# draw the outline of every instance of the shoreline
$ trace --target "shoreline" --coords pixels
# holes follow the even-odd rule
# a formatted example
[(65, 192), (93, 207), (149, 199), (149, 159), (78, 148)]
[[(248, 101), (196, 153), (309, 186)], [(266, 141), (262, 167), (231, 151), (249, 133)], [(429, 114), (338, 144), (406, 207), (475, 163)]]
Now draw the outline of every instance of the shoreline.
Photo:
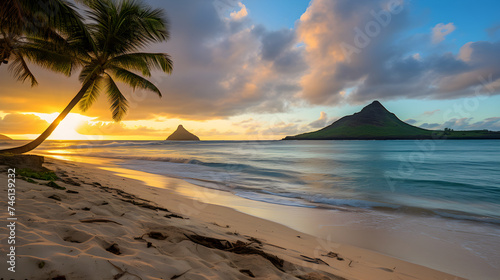
[[(245, 192), (245, 195), (234, 193), (238, 197), (255, 201), (280, 205), (286, 205), (294, 207), (299, 207), (318, 208), (330, 210), (340, 210), (353, 211), (362, 210), (375, 210), (388, 213), (400, 213), (408, 215), (438, 217), (443, 219), (447, 219), (459, 221), (466, 221), (489, 224), (500, 226), (499, 216), (493, 216), (489, 213), (469, 212), (455, 209), (423, 207), (416, 205), (405, 205), (392, 202), (378, 202), (371, 200), (354, 200), (355, 202), (340, 204), (311, 200), (298, 196), (281, 196), (279, 193), (259, 192), (252, 188), (247, 188), (248, 192), (246, 192), (244, 187), (238, 186), (238, 190)], [(101, 157), (82, 155), (75, 155), (63, 153), (47, 153), (39, 153), (39, 155), (68, 160), (75, 159), (92, 158), (93, 163), (104, 159), (106, 164), (124, 160), (155, 161), (157, 159), (143, 158), (131, 158)], [(199, 186), (203, 188), (211, 188), (225, 192), (232, 192), (233, 189), (213, 187), (202, 184), (199, 182), (214, 185), (218, 184), (217, 181), (177, 176), (170, 174), (165, 174), (142, 170), (136, 170), (136, 171), (173, 178), (182, 179), (193, 185)], [(189, 164), (188, 159), (181, 159), (179, 160), (166, 161), (160, 160), (160, 162), (183, 163)], [(125, 167), (120, 167), (125, 169), (132, 170), (131, 168)], [(119, 163), (115, 166), (122, 166)]]
[[(441, 229), (433, 236), (428, 236), (429, 231), (433, 231), (449, 219), (452, 223), (457, 221), (449, 218), (401, 214), (397, 212), (388, 213), (375, 210), (360, 209), (340, 210), (302, 207), (298, 206), (277, 204), (253, 200), (235, 195), (229, 192), (197, 185), (179, 178), (173, 178), (182, 182), (175, 188), (174, 192), (192, 199), (219, 206), (228, 207), (239, 212), (280, 224), (297, 231), (308, 234), (320, 239), (366, 249), (390, 257), (431, 268), (443, 272), (460, 275), (466, 278), (496, 279), (498, 269), (494, 268), (477, 253), (455, 242), (459, 241), (449, 237), (446, 229)], [(119, 167), (117, 168), (104, 168), (120, 176), (124, 176), (142, 181), (148, 185), (170, 189), (169, 185), (163, 186), (165, 180), (169, 181), (172, 177)], [(471, 234), (465, 239), (470, 240), (477, 238), (488, 238), (479, 229), (475, 235)], [(458, 221), (468, 227), (474, 227), (480, 224), (476, 221)], [(412, 225), (411, 231), (400, 231), (406, 226)], [(323, 246), (324, 241), (319, 241), (317, 245)], [(493, 247), (481, 248), (491, 251)], [(436, 240), (436, 235), (443, 239)]]
[[(306, 234), (277, 223), (246, 214), (224, 206), (205, 203), (188, 197), (189, 193), (180, 196), (175, 190), (181, 190), (190, 184), (180, 179), (168, 178), (160, 178), (167, 181), (170, 189), (151, 187), (134, 179), (122, 177), (111, 174), (112, 170), (101, 170), (90, 164), (62, 161), (48, 158), (45, 165), (59, 174), (65, 174), (81, 186), (74, 186), (56, 181), (80, 194), (68, 194), (63, 191), (18, 180), (19, 189), (25, 189), (20, 194), (20, 209), (26, 215), (42, 221), (43, 225), (30, 221), (19, 228), (18, 237), (23, 240), (19, 246), (19, 266), (40, 265), (40, 258), (55, 273), (64, 273), (75, 276), (68, 279), (83, 279), (73, 273), (83, 273), (81, 258), (98, 259), (98, 273), (110, 273), (110, 262), (124, 269), (141, 265), (132, 260), (123, 261), (118, 257), (96, 249), (103, 241), (95, 240), (96, 236), (82, 230), (78, 218), (91, 216), (95, 218), (103, 216), (123, 224), (128, 223), (135, 224), (125, 236), (139, 235), (137, 225), (154, 224), (154, 227), (165, 227), (164, 222), (168, 222), (167, 236), (173, 231), (191, 231), (201, 235), (229, 240), (247, 240), (252, 237), (263, 242), (262, 251), (282, 258), (288, 266), (285, 273), (277, 269), (269, 262), (258, 257), (245, 265), (254, 267), (249, 270), (256, 276), (266, 274), (265, 278), (281, 277), (293, 277), (308, 275), (306, 279), (388, 279), (399, 277), (403, 279), (462, 279), (452, 275), (383, 255), (378, 253)], [(145, 209), (118, 199), (120, 195), (126, 195), (158, 205), (186, 219), (166, 218), (159, 215), (160, 210)], [(118, 246), (124, 251), (129, 251), (144, 262), (151, 262), (151, 255), (147, 255), (148, 247), (136, 248), (139, 244), (118, 238)], [(58, 218), (43, 216), (40, 207), (44, 209), (54, 207), (65, 208), (68, 216)], [(55, 237), (52, 231), (60, 232), (64, 230), (74, 233), (72, 238), (82, 238), (77, 242), (66, 242), (61, 236)], [(234, 275), (227, 279), (245, 278), (241, 271), (223, 268), (224, 275)], [(176, 247), (177, 250), (184, 250), (189, 240), (176, 240), (164, 248)], [(190, 271), (202, 271), (200, 275), (213, 273), (206, 270), (206, 263), (191, 265)], [(101, 235), (102, 239), (114, 239), (113, 235), (119, 232), (110, 225), (101, 226), (111, 232)], [(233, 262), (241, 256), (224, 252), (226, 261)], [(32, 198), (34, 204), (21, 204), (27, 194), (36, 196)], [(75, 250), (80, 253), (60, 253), (61, 248)], [(42, 271), (33, 270), (34, 275), (25, 275), (31, 279), (47, 279), (33, 277)], [(208, 198), (215, 195), (213, 191), (206, 191), (201, 194)], [(61, 201), (50, 199), (50, 194), (59, 194)], [(101, 193), (103, 186), (116, 193)], [(86, 212), (82, 206), (89, 203), (94, 205)], [(216, 249), (209, 249), (208, 255), (217, 255)], [(162, 269), (153, 267), (153, 274), (145, 274), (149, 277)], [(95, 252), (80, 249), (89, 245)], [(120, 270), (115, 268), (110, 276), (114, 277)], [(335, 258), (328, 257), (329, 252), (338, 254)], [(57, 225), (49, 225), (48, 220), (55, 221)], [(31, 249), (29, 254), (23, 253), (24, 249)], [(176, 270), (171, 267), (162, 273)], [(33, 219), (21, 219), (20, 223)], [(142, 276), (141, 279), (157, 279)], [(255, 261), (261, 265), (254, 266)], [(3, 263), (0, 269), (5, 270)]]

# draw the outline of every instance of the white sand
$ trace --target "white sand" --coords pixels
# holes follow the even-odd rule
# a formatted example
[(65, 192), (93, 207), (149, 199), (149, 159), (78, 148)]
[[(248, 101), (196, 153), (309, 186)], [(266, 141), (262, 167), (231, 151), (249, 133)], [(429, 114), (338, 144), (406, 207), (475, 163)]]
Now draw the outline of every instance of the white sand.
[[(0, 276), (9, 279), (50, 279), (62, 276), (71, 279), (251, 279), (248, 272), (261, 279), (368, 279), (462, 279), (451, 275), (359, 248), (336, 243), (332, 240), (323, 240), (296, 231), (279, 224), (244, 214), (227, 207), (204, 203), (188, 197), (211, 196), (216, 192), (188, 193), (184, 196), (171, 190), (187, 190), (185, 181), (178, 179), (168, 179), (168, 188), (162, 189), (151, 187), (138, 180), (118, 176), (108, 171), (95, 168), (91, 165), (47, 159), (47, 167), (82, 185), (78, 186), (55, 181), (60, 185), (79, 193), (71, 193), (46, 186), (26, 182), (18, 179), (16, 183), (17, 195), (16, 214), (18, 218), (16, 232), (16, 273), (8, 272), (6, 260), (8, 235), (5, 226), (1, 231), (0, 241), (2, 252), (0, 267)], [(263, 245), (251, 244), (251, 248), (260, 248), (268, 254), (275, 255), (284, 260), (284, 266), (279, 269), (263, 256), (254, 254), (247, 255), (206, 247), (192, 242), (185, 236), (194, 234), (228, 240), (233, 243), (238, 240), (249, 243), (252, 237), (262, 241)], [(169, 212), (134, 205), (131, 201), (168, 208)], [(159, 232), (167, 238), (160, 240), (147, 236), (152, 231)], [(6, 184), (2, 183), (1, 201), (6, 205)], [(119, 256), (105, 249), (114, 244), (120, 252)], [(312, 263), (302, 256), (321, 259), (323, 262)], [(7, 172), (1, 171), (0, 182), (7, 182)], [(0, 219), (6, 222), (7, 210), (1, 210)], [(173, 213), (180, 215), (185, 219), (164, 217)], [(326, 256), (330, 252), (335, 252), (342, 260)], [(228, 195), (217, 198), (221, 200), (232, 198)], [(61, 201), (49, 197), (57, 195)]]

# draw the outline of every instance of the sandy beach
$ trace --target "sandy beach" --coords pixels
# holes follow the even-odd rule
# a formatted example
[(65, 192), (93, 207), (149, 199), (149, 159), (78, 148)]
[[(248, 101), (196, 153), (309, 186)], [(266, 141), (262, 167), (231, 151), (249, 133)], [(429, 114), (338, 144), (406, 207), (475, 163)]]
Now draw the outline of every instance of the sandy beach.
[(151, 0), (5, 0), (0, 3), (0, 203), (0, 280), (134, 280), (187, 279), (419, 280), (500, 279), (500, 64), (500, 1), (484, 0), (479, 6), (465, 1), (344, 0), (266, 1), (224, 0), (201, 1)]
[[(19, 279), (248, 279), (252, 278), (273, 279), (463, 279), (458, 277), (367, 250), (314, 237), (273, 222), (242, 213), (228, 207), (204, 203), (202, 199), (193, 199), (193, 194), (182, 195), (178, 190), (187, 189), (189, 183), (175, 178), (167, 178), (169, 188), (156, 188), (139, 180), (116, 175), (117, 171), (98, 169), (94, 165), (46, 158), (44, 166), (56, 172), (60, 179), (54, 182), (66, 189), (58, 189), (44, 185), (47, 181), (40, 180), (30, 183), (20, 179), (16, 179), (16, 273), (8, 271), (9, 264), (5, 261), (1, 262), (0, 271), (4, 277)], [(220, 199), (230, 199), (210, 190), (196, 195)], [(1, 239), (3, 255), (7, 254), (8, 233), (4, 228)], [(2, 167), (1, 180), (7, 181), (7, 167)], [(5, 221), (8, 216), (7, 211), (3, 211), (0, 218)], [(4, 188), (3, 202), (7, 196)]]

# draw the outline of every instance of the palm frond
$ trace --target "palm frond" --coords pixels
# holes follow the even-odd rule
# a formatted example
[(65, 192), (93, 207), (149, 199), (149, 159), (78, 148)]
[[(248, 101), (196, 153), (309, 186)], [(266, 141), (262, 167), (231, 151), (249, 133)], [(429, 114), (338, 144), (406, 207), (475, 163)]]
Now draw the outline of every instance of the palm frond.
[[(2, 37), (7, 44), (2, 44), (1, 51), (3, 60), (8, 60), (11, 55), (16, 64), (12, 68), (19, 80), (24, 81), (30, 78), (32, 86), (37, 84), (32, 72), (28, 70), (27, 62), (35, 63), (43, 67), (69, 76), (82, 55), (74, 51), (76, 48), (68, 43), (69, 34), (78, 34), (77, 30), (85, 34), (86, 28), (81, 17), (73, 4), (66, 0), (3, 0), (0, 11), (0, 26)], [(22, 58), (15, 57), (15, 53)]]
[(0, 11), (0, 27), (2, 31), (6, 33), (12, 33), (21, 34), (22, 32), (23, 24), (22, 23), (25, 13), (23, 5), (17, 0), (3, 0)]
[(138, 22), (144, 32), (148, 35), (145, 39), (155, 42), (165, 41), (169, 39), (170, 35), (168, 31), (169, 29), (169, 23), (163, 10), (161, 9), (153, 9), (149, 7), (144, 7), (139, 14)]
[(103, 79), (100, 75), (92, 83), (85, 94), (80, 101), (79, 104), (80, 109), (84, 112), (86, 111), (94, 104), (98, 97), (101, 91), (101, 86)]
[(22, 56), (14, 52), (13, 57), (14, 55), (14, 60), (10, 66), (9, 65), (9, 70), (12, 71), (17, 80), (23, 82), (27, 80), (28, 79), (31, 83), (32, 87), (38, 84), (37, 80), (36, 79), (30, 70), (26, 62)]
[(75, 5), (66, 0), (40, 0), (36, 1), (28, 0), (3, 0), (0, 15), (0, 25), (3, 30), (9, 30), (9, 32), (42, 38), (48, 40), (61, 40), (61, 34), (69, 34), (73, 32), (75, 26), (84, 27), (82, 18), (76, 9)]
[(160, 97), (162, 96), (160, 91), (154, 84), (142, 77), (134, 73), (122, 68), (116, 67), (115, 67), (110, 68), (110, 69), (115, 77), (116, 79), (129, 85), (135, 90), (136, 88), (140, 88), (148, 90), (157, 93)]
[(142, 71), (146, 69), (150, 72), (151, 70), (158, 69), (168, 74), (171, 74), (173, 69), (173, 62), (168, 54), (160, 53), (129, 53), (121, 55), (115, 57), (110, 60), (110, 65), (115, 65), (119, 67), (130, 68), (134, 70)]
[(45, 47), (34, 44), (27, 43), (17, 48), (17, 53), (21, 54), (25, 57), (31, 62), (43, 67), (59, 73), (61, 73), (67, 76), (71, 75), (74, 65), (74, 60), (72, 56), (64, 53), (58, 52), (56, 50), (52, 50), (45, 45)]
[(58, 31), (62, 31), (66, 34), (70, 34), (75, 31), (75, 28), (85, 30), (82, 16), (77, 12), (76, 6), (72, 3), (68, 1), (64, 0), (49, 0), (45, 8), (49, 15), (48, 20), (48, 25), (55, 27)]
[(79, 77), (79, 81), (83, 84), (87, 83), (88, 82), (92, 79), (100, 75), (102, 71), (102, 69), (98, 61), (96, 60), (92, 60), (92, 61), (85, 65), (80, 73)]
[(141, 57), (129, 54), (124, 54), (110, 59), (108, 63), (108, 67), (118, 67), (126, 69), (129, 69), (141, 72), (144, 76), (150, 77), (151, 75), (151, 67), (146, 60), (142, 59)]
[(90, 28), (94, 36), (98, 49), (110, 54), (115, 55), (123, 54), (129, 52), (136, 51), (140, 48), (145, 47), (151, 43), (166, 41), (169, 37), (168, 28), (168, 23), (161, 9), (153, 9), (146, 5), (140, 1), (128, 0), (122, 1), (119, 5), (112, 1), (101, 0), (99, 1), (86, 1), (90, 9), (88, 16), (91, 21)]
[(128, 107), (128, 102), (127, 100), (120, 91), (118, 87), (111, 77), (111, 76), (107, 75), (105, 80), (106, 86), (106, 91), (108, 95), (108, 100), (110, 103), (110, 108), (112, 112), (112, 117), (114, 121), (121, 121), (126, 114)]
[[(65, 41), (67, 47), (65, 51), (70, 52), (80, 57), (88, 55), (86, 52), (91, 52), (95, 53), (98, 51), (90, 31), (87, 25), (80, 14), (76, 10), (76, 6), (66, 0), (49, 0), (59, 2), (60, 10), (59, 22), (52, 23), (57, 27), (57, 30), (64, 33), (65, 37)], [(90, 0), (87, 2), (94, 2), (94, 0)]]
[(88, 26), (96, 45), (97, 50), (103, 52), (107, 52), (109, 47), (108, 44), (114, 41), (119, 41), (119, 38), (116, 37), (112, 29), (117, 16), (116, 14), (116, 10), (110, 1), (85, 1), (85, 4), (91, 9), (87, 12), (87, 16), (91, 22)]

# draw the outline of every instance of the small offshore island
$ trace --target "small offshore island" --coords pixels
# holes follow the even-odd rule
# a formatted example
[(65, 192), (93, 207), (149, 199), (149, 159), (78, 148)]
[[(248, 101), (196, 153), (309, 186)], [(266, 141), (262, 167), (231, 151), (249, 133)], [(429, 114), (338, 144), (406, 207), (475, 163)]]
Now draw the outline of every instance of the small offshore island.
[(345, 116), (326, 127), (316, 131), (292, 136), (287, 136), (282, 140), (408, 140), (431, 139), (500, 139), (500, 132), (496, 131), (480, 130), (462, 131), (444, 130), (429, 130), (413, 126), (400, 120), (395, 114), (389, 111), (378, 101), (374, 101), (359, 112), (349, 116)]
[(200, 141), (199, 137), (198, 137), (185, 129), (182, 125), (179, 125), (175, 132), (170, 135), (166, 140), (181, 141)]

